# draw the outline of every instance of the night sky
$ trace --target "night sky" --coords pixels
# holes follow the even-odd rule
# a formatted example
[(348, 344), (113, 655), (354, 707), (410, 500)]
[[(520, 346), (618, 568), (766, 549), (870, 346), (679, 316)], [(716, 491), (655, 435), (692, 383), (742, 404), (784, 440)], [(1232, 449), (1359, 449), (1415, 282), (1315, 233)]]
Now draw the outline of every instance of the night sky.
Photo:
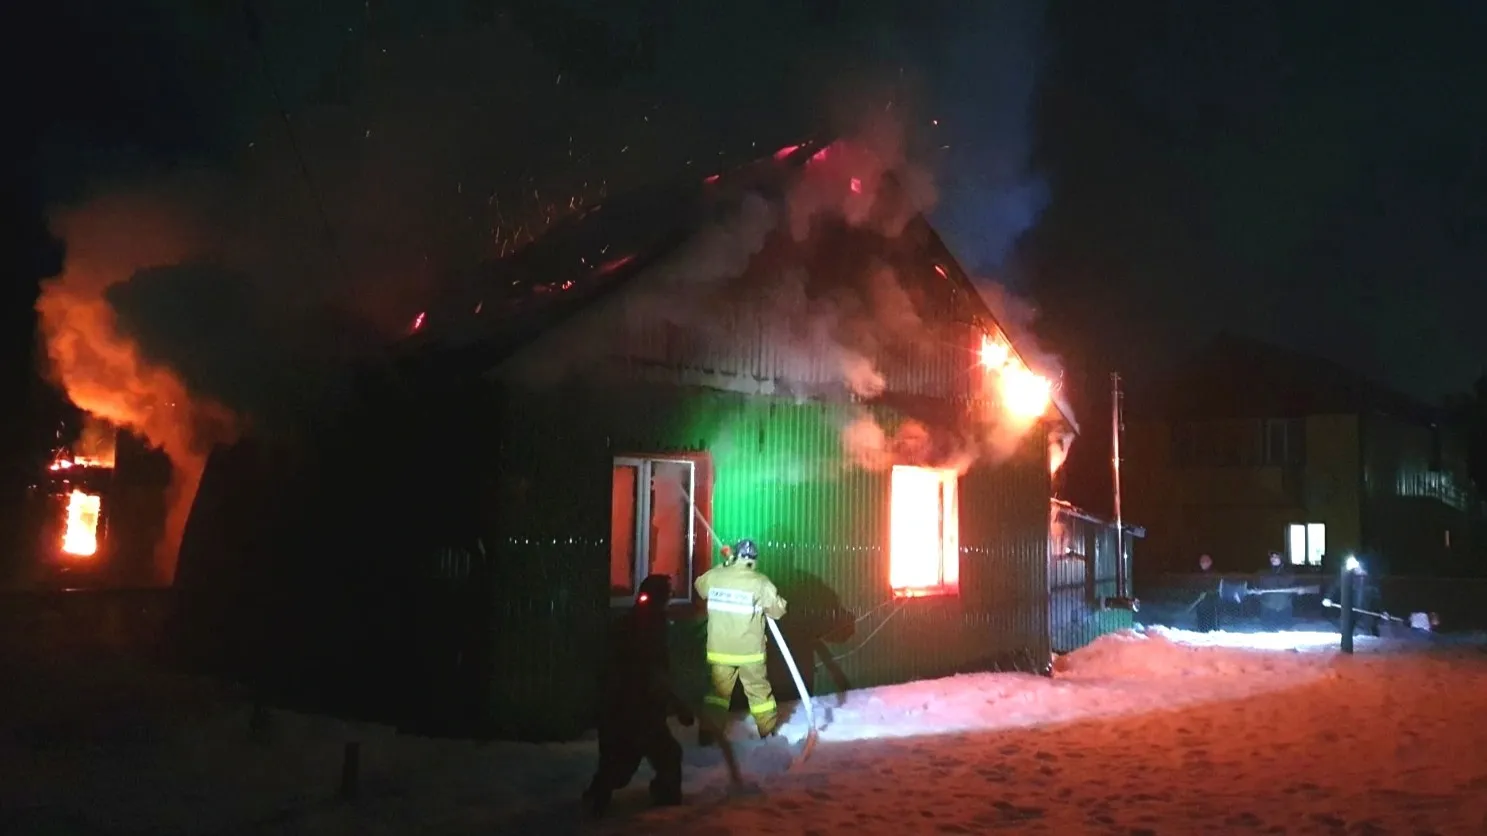
[[(6, 392), (8, 438), (29, 446), (46, 400), (36, 378), (34, 304), (39, 276), (56, 271), (60, 248), (45, 235), (45, 209), (121, 192), (168, 193), (226, 252), (211, 270), (143, 277), (111, 296), (123, 324), (148, 350), (231, 402), (233, 378), (326, 350), (306, 323), (338, 321), (337, 349), (403, 321), (443, 273), (479, 261), (563, 203), (759, 155), (792, 140), (845, 128), (889, 99), (940, 187), (934, 220), (969, 269), (1038, 304), (1042, 342), (1063, 356), (1073, 380), (1099, 381), (1113, 364), (1137, 379), (1225, 328), (1330, 356), (1425, 400), (1466, 389), (1487, 363), (1487, 63), (1487, 5), (1467, 0), (1415, 4), (1354, 2), (793, 2), (377, 0), (257, 0), (251, 20), (238, 3), (59, 1), (6, 11), (22, 95), (8, 109), (24, 140), (12, 156), (5, 308)], [(279, 117), (281, 105), (294, 125), (312, 193)]]

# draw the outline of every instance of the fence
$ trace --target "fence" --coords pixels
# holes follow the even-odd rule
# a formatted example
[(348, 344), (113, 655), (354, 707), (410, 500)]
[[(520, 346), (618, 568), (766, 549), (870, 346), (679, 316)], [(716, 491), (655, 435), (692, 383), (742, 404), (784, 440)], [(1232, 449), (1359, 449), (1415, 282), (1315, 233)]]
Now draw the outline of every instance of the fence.
[[(1370, 580), (1370, 584), (1377, 593), (1377, 606), (1386, 612), (1404, 617), (1413, 612), (1433, 612), (1439, 616), (1441, 631), (1487, 630), (1487, 578), (1451, 578), (1390, 576)], [(1252, 583), (1259, 577), (1253, 573), (1207, 574), (1182, 573), (1160, 575), (1139, 579), (1138, 591), (1142, 600), (1141, 620), (1156, 623), (1176, 623), (1182, 626), (1193, 617), (1184, 610), (1203, 590), (1214, 588), (1221, 580)], [(1306, 573), (1289, 576), (1294, 585), (1319, 587), (1320, 593), (1295, 596), (1295, 614), (1299, 617), (1335, 618), (1335, 611), (1322, 607), (1321, 599), (1335, 579), (1331, 574)], [(1226, 605), (1230, 615), (1248, 616), (1257, 614), (1258, 596), (1249, 598), (1241, 605)]]
[[(1050, 523), (1050, 625), (1054, 652), (1067, 652), (1087, 644), (1105, 633), (1132, 626), (1132, 614), (1129, 610), (1104, 608), (1104, 601), (1120, 594), (1117, 582), (1120, 556), (1117, 550), (1115, 528), (1111, 523), (1086, 514), (1070, 506), (1054, 503)], [(1133, 532), (1127, 530), (1125, 540), (1128, 566)]]

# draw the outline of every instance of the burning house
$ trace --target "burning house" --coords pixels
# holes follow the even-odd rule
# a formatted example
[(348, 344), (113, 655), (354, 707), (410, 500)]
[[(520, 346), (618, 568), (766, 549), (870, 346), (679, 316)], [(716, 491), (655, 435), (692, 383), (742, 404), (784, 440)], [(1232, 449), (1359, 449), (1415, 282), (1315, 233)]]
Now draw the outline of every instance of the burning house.
[(911, 170), (865, 148), (842, 143), (792, 147), (725, 175), (611, 200), (559, 226), (522, 252), (463, 278), (444, 303), (413, 314), (397, 358), (364, 374), (346, 408), (285, 439), (247, 438), (210, 457), (185, 535), (177, 581), (186, 658), (196, 666), (252, 681), (265, 697), (435, 732), (555, 738), (577, 735), (593, 717), (601, 631), (649, 573), (673, 576), (677, 675), (700, 695), (704, 660), (691, 583), (719, 554), (711, 536), (758, 541), (762, 565), (791, 604), (781, 625), (812, 690), (824, 692), (990, 668), (1045, 671), (1051, 663), (1050, 479), (1078, 427), (1044, 372), (1030, 367), (922, 214)]
[(25, 555), (15, 580), (21, 587), (143, 587), (154, 583), (153, 559), (164, 524), (166, 468), (146, 442), (102, 420), (87, 417), (73, 442), (59, 443), (30, 492), (26, 516), (28, 533), (22, 550)]
[(90, 422), (74, 445), (57, 450), (47, 468), (43, 493), (48, 499), (48, 513), (43, 515), (45, 532), (40, 540), (43, 561), (60, 563), (64, 570), (97, 567), (101, 543), (106, 540), (108, 518), (105, 514), (104, 498), (112, 483), (117, 461), (117, 431), (99, 422)]

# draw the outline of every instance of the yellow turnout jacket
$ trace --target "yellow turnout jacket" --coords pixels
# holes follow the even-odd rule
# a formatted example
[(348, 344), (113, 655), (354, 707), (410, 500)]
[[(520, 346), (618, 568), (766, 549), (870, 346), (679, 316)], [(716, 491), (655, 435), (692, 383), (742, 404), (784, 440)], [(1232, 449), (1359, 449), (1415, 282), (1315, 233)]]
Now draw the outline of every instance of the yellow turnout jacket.
[(707, 655), (709, 663), (740, 666), (765, 662), (765, 617), (779, 619), (786, 614), (786, 602), (768, 576), (737, 562), (732, 565), (715, 567), (698, 578), (694, 585), (699, 597), (707, 602)]

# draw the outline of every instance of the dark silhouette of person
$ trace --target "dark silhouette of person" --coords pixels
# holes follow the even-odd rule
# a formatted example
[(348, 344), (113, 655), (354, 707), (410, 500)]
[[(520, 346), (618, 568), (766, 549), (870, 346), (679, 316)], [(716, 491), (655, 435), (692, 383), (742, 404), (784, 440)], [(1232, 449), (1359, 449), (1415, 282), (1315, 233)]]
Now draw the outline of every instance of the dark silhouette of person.
[(1218, 585), (1219, 581), (1212, 575), (1213, 562), (1211, 556), (1205, 553), (1199, 557), (1199, 569), (1203, 576), (1202, 595), (1194, 604), (1198, 632), (1209, 632), (1218, 630), (1220, 626), (1220, 598)]
[[(1358, 610), (1377, 611), (1380, 606), (1381, 597), (1378, 588), (1372, 581), (1368, 572), (1361, 566), (1356, 570), (1345, 574), (1352, 585), (1351, 605), (1355, 611), (1353, 623), (1353, 632), (1355, 636), (1361, 633), (1374, 636), (1380, 635), (1380, 621), (1377, 617)], [(1324, 598), (1340, 605), (1343, 579), (1337, 572), (1332, 572), (1333, 576), (1327, 587)], [(1337, 613), (1340, 627), (1342, 614), (1339, 605)]]
[[(1278, 630), (1290, 624), (1293, 616), (1293, 597), (1287, 593), (1272, 593), (1259, 596), (1262, 621), (1267, 630)], [(1269, 566), (1261, 572), (1255, 585), (1256, 589), (1282, 589), (1291, 586), (1292, 578), (1281, 554), (1277, 552), (1271, 552), (1268, 557)]]
[(590, 813), (599, 816), (608, 808), (613, 792), (629, 785), (643, 759), (648, 761), (656, 774), (649, 787), (653, 804), (674, 806), (682, 802), (681, 779), (682, 751), (666, 722), (674, 709), (685, 726), (695, 722), (690, 710), (676, 697), (670, 679), (666, 609), (671, 597), (671, 580), (665, 575), (650, 575), (640, 585), (633, 607), (614, 622), (608, 645), (600, 694), (602, 700), (598, 726), (599, 766), (583, 798)]

